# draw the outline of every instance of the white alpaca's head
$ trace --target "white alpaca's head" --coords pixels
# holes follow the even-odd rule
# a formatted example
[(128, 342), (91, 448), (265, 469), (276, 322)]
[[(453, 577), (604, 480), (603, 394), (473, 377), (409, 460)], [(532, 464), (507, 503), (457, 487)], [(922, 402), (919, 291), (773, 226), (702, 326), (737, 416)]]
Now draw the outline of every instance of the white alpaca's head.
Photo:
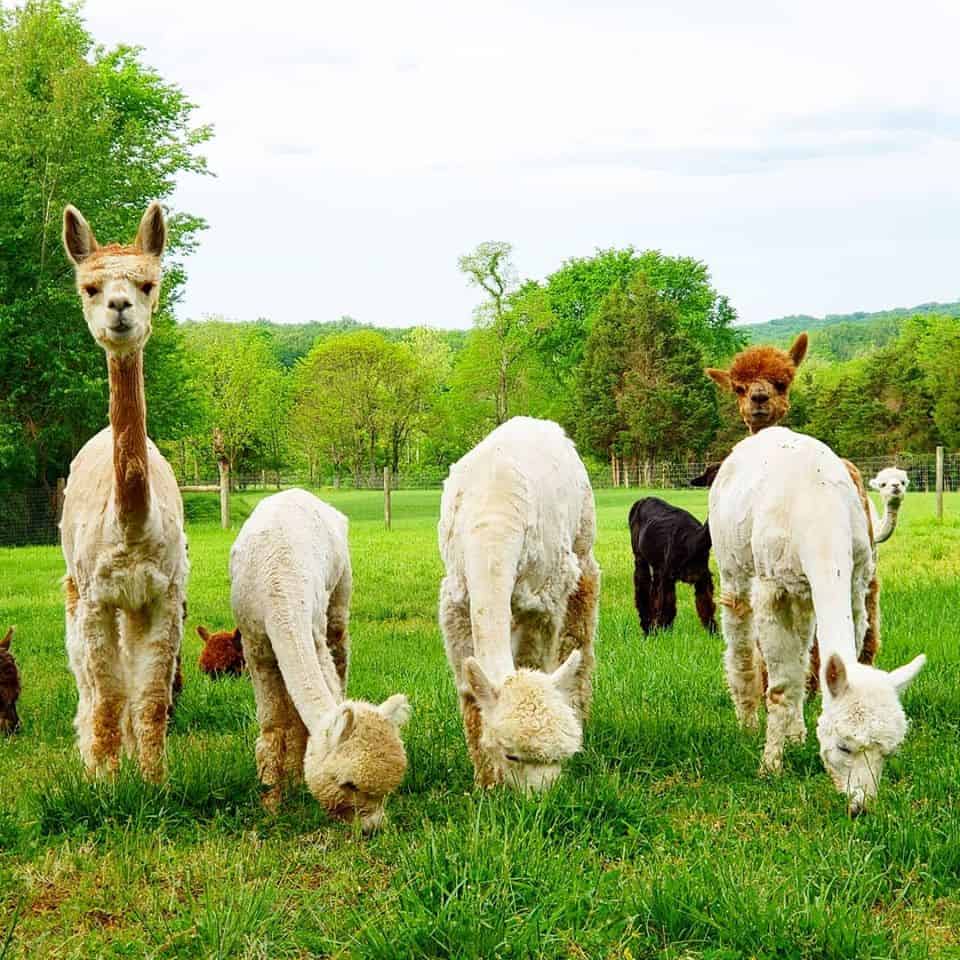
[(899, 698), (924, 666), (926, 659), (922, 654), (909, 663), (889, 673), (861, 664), (847, 665), (838, 654), (832, 654), (824, 669), (825, 676), (823, 710), (816, 727), (822, 760), (837, 789), (847, 797), (849, 814), (859, 815), (876, 796), (886, 758), (898, 749), (906, 735), (908, 723)]
[(158, 303), (161, 272), (160, 260), (166, 241), (166, 224), (160, 203), (153, 202), (148, 207), (140, 223), (136, 238), (131, 245), (112, 244), (100, 247), (87, 221), (77, 209), (69, 205), (64, 209), (63, 242), (68, 256), (75, 266), (76, 282), (88, 328), (96, 341), (110, 354), (121, 356), (141, 351), (151, 334), (153, 313)]
[(582, 726), (572, 702), (582, 658), (580, 651), (573, 651), (562, 665), (552, 673), (520, 668), (498, 687), (489, 680), (477, 660), (471, 657), (464, 661), (465, 680), (481, 711), (483, 722), (481, 745), (498, 764), (505, 782), (521, 790), (537, 792), (549, 787), (559, 776), (562, 762), (580, 750), (582, 742)]
[(383, 822), (385, 800), (401, 783), (408, 764), (400, 732), (410, 716), (410, 706), (405, 695), (395, 694), (379, 706), (359, 701), (349, 701), (340, 705), (323, 733), (309, 736), (304, 761), (304, 777), (311, 794), (325, 807), (330, 815), (343, 820), (358, 820), (365, 834), (374, 830)]
[(881, 495), (885, 501), (896, 503), (901, 502), (909, 484), (909, 479), (906, 472), (897, 468), (891, 467), (881, 470), (869, 483), (870, 487)]

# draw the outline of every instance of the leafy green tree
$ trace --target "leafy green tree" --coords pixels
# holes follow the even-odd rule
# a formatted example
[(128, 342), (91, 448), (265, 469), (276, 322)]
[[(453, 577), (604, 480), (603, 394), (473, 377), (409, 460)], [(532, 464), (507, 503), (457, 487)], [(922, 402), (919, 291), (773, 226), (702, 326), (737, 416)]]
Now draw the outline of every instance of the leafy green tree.
[[(0, 9), (0, 246), (0, 432), (27, 450), (18, 467), (45, 484), (66, 471), (70, 459), (82, 443), (106, 422), (107, 384), (102, 353), (87, 332), (72, 284), (72, 272), (60, 247), (61, 214), (68, 200), (82, 209), (103, 241), (131, 239), (146, 203), (171, 196), (179, 173), (206, 171), (200, 149), (212, 131), (191, 125), (192, 106), (182, 91), (141, 62), (138, 49), (123, 45), (111, 50), (96, 47), (80, 16), (79, 6), (52, 0), (29, 0), (21, 6)], [(184, 213), (169, 216), (169, 248), (163, 297), (145, 359), (150, 432), (171, 435), (183, 425), (176, 407), (189, 400), (183, 395), (182, 354), (171, 311), (186, 280), (180, 256), (189, 251), (204, 222)]]
[(933, 402), (933, 418), (939, 437), (945, 445), (955, 448), (960, 447), (960, 318), (943, 316), (931, 319), (919, 339), (917, 358), (924, 377), (924, 385)]

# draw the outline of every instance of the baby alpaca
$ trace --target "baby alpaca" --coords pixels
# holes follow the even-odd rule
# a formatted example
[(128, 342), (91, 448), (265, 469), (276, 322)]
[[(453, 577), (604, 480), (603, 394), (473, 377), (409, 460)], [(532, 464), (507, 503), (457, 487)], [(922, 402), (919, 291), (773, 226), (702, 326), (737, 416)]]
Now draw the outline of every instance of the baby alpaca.
[(0, 734), (8, 734), (18, 732), (20, 725), (20, 720), (17, 712), (16, 705), (21, 690), (19, 672), (11, 650), (11, 642), (15, 631), (15, 627), (10, 627), (5, 636), (0, 642)]
[(694, 585), (697, 612), (703, 626), (710, 632), (716, 632), (713, 580), (709, 567), (711, 541), (708, 524), (702, 524), (688, 512), (653, 497), (636, 501), (628, 514), (635, 563), (634, 570), (635, 603), (644, 633), (672, 626), (676, 615), (676, 584), (677, 580)]
[(860, 496), (844, 464), (823, 443), (780, 427), (770, 427), (740, 442), (725, 461), (710, 491), (709, 512), (714, 549), (720, 570), (728, 684), (741, 726), (755, 728), (762, 687), (757, 647), (767, 670), (767, 731), (762, 770), (779, 772), (785, 744), (806, 737), (802, 702), (815, 626), (822, 658), (823, 709), (818, 725), (821, 757), (837, 788), (847, 796), (850, 813), (856, 816), (876, 793), (885, 758), (901, 744), (908, 725), (898, 697), (925, 664), (923, 655), (891, 674), (856, 662), (867, 628), (866, 598), (874, 571), (874, 553)]
[(575, 447), (556, 423), (519, 416), (500, 426), (452, 467), (444, 485), (438, 529), (440, 550), (446, 573), (441, 586), (439, 612), (447, 656), (455, 678), (468, 747), (479, 786), (505, 781), (522, 789), (542, 790), (558, 777), (562, 762), (581, 749), (582, 725), (590, 705), (600, 572), (592, 552), (595, 535), (595, 511), (591, 485)]
[(379, 705), (345, 699), (349, 658), (348, 618), (352, 586), (346, 516), (304, 490), (293, 489), (267, 497), (260, 502), (244, 524), (231, 551), (232, 606), (254, 688), (260, 732), (256, 747), (258, 774), (268, 790), (264, 802), (273, 808), (279, 802), (285, 781), (305, 779), (309, 790), (334, 818), (358, 820), (365, 833), (376, 828), (383, 819), (385, 798), (401, 783), (408, 762), (399, 732), (411, 712), (406, 697), (398, 693)]
[(198, 669), (215, 679), (225, 675), (239, 676), (245, 667), (240, 629), (210, 633), (204, 626), (197, 626), (197, 632), (205, 644), (198, 661)]

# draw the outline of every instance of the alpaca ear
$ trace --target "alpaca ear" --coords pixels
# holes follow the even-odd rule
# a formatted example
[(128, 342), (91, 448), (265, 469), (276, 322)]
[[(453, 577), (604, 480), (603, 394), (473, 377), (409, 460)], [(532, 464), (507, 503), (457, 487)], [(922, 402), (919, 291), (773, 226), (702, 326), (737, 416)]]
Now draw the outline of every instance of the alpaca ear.
[(334, 746), (346, 740), (351, 734), (353, 730), (355, 721), (355, 715), (352, 707), (348, 705), (344, 705), (339, 708), (329, 732), (330, 743)]
[(382, 703), (377, 710), (396, 727), (400, 729), (408, 722), (411, 712), (411, 708), (407, 697), (403, 694), (395, 694)]
[(242, 641), (241, 632), (239, 628), (235, 628), (232, 637), (233, 644), (237, 651), (242, 653)]
[(497, 703), (499, 692), (488, 678), (477, 660), (473, 657), (469, 657), (464, 662), (464, 676), (468, 688), (482, 708), (491, 708)]
[(838, 654), (834, 653), (830, 657), (827, 663), (825, 672), (827, 689), (834, 698), (840, 698), (849, 688), (846, 668), (844, 662)]
[(922, 670), (926, 663), (926, 655), (920, 654), (910, 662), (890, 672), (889, 675), (895, 685), (898, 695), (902, 695)]
[(569, 655), (565, 661), (550, 677), (558, 690), (568, 696), (572, 696), (576, 692), (578, 676), (582, 660), (582, 654), (579, 649), (575, 649)]
[(98, 244), (91, 228), (80, 212), (71, 205), (67, 205), (64, 210), (63, 221), (63, 244), (68, 257), (75, 265), (79, 265), (98, 249)]
[(704, 372), (708, 377), (714, 381), (716, 385), (722, 389), (728, 391), (732, 389), (730, 376), (728, 371), (715, 368), (706, 368)]
[(196, 626), (196, 631), (205, 644), (209, 639), (209, 633), (205, 627), (201, 625)]
[(141, 253), (157, 257), (161, 256), (165, 246), (167, 233), (164, 215), (159, 202), (154, 201), (148, 207), (141, 220), (134, 245)]
[(11, 626), (2, 640), (0, 640), (0, 650), (6, 651), (10, 649), (12, 639), (14, 634), (15, 628)]
[(795, 366), (800, 366), (806, 355), (808, 347), (808, 335), (805, 331), (797, 337), (789, 349), (789, 354)]

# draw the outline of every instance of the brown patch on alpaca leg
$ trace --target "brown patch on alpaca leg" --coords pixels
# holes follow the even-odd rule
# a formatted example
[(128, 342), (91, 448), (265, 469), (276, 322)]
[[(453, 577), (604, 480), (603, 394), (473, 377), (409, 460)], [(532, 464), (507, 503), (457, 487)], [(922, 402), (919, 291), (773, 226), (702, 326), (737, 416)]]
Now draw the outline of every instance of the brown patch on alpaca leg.
[(575, 706), (583, 721), (588, 718), (592, 699), (592, 676), (595, 664), (593, 647), (597, 621), (597, 610), (599, 595), (599, 573), (594, 571), (586, 572), (581, 576), (576, 589), (568, 600), (564, 624), (562, 628), (559, 656), (560, 663), (564, 662), (574, 649), (580, 649), (582, 659), (578, 675), (578, 685)]
[(330, 619), (327, 629), (327, 645), (340, 681), (342, 694), (346, 696), (348, 670), (349, 666), (349, 638), (346, 626)]
[(474, 767), (474, 779), (477, 786), (488, 788), (496, 785), (501, 779), (500, 774), (480, 744), (483, 723), (481, 711), (475, 699), (470, 695), (461, 695), (461, 708), (468, 750)]
[(867, 615), (867, 628), (864, 635), (863, 644), (859, 657), (859, 662), (869, 665), (873, 664), (880, 648), (879, 583), (875, 575), (870, 582), (865, 600)]
[(95, 768), (99, 769), (105, 766), (114, 771), (119, 763), (121, 745), (121, 736), (120, 719), (123, 706), (122, 698), (99, 696), (94, 705), (92, 719), (93, 726), (91, 752)]
[(72, 577), (68, 575), (64, 577), (63, 584), (65, 599), (65, 603), (67, 615), (71, 617), (75, 615), (77, 606), (79, 602), (79, 593), (77, 589), (76, 584)]
[(164, 751), (169, 704), (169, 697), (162, 693), (149, 698), (137, 705), (135, 726), (140, 767), (145, 780), (156, 783), (162, 781), (165, 774)]
[(815, 636), (810, 653), (810, 657), (809, 668), (806, 683), (807, 696), (812, 697), (818, 692), (819, 688), (820, 655), (818, 641)]

